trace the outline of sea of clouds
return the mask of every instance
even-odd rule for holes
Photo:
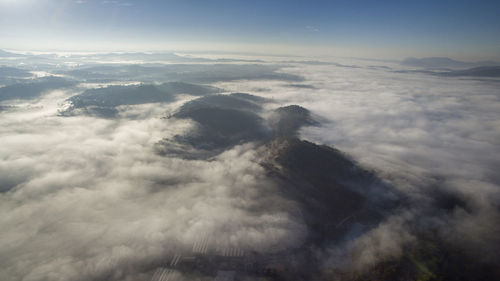
[[[188,252],[200,241],[219,247],[231,247],[248,251],[269,252],[299,245],[308,231],[301,218],[289,211],[297,206],[282,194],[259,163],[263,157],[252,143],[239,145],[210,160],[190,160],[158,155],[153,148],[160,140],[180,135],[194,128],[193,122],[166,117],[191,97],[184,96],[174,102],[119,107],[119,118],[107,119],[85,116],[62,117],[57,113],[67,98],[80,92],[74,89],[50,91],[35,100],[9,101],[7,105],[15,107],[0,112],[0,280],[149,280],[156,265],[176,254]],[[269,109],[296,103],[310,110],[320,125],[301,129],[300,137],[318,143],[334,146],[350,155],[366,168],[374,171],[408,198],[409,205],[406,211],[391,216],[377,227],[354,240],[323,250],[325,266],[361,268],[372,265],[382,257],[400,255],[402,245],[415,239],[405,225],[413,221],[438,228],[441,234],[483,254],[485,258],[496,257],[499,243],[500,165],[500,82],[440,77],[415,73],[398,73],[389,68],[375,67],[366,61],[348,61],[342,64],[287,63],[281,72],[305,77],[303,82],[239,80],[211,84],[231,92],[245,92],[272,99]],[[427,214],[422,206],[432,206],[435,192],[453,194],[466,204],[448,213]]]
[[[147,112],[142,118],[109,120],[90,117],[60,117],[56,115],[56,106],[67,93],[52,93],[39,100],[34,107],[2,113],[1,130],[0,169],[3,189],[9,191],[2,194],[0,200],[2,237],[0,241],[1,280],[57,280],[104,279],[137,280],[148,276],[135,276],[137,268],[167,259],[174,255],[190,251],[196,242],[206,239],[216,246],[261,251],[298,244],[305,231],[302,223],[285,212],[294,204],[280,197],[272,183],[266,178],[252,144],[239,146],[220,155],[211,161],[192,161],[156,155],[153,145],[163,138],[182,133],[192,126],[189,122],[162,118],[170,106],[165,104],[138,106],[128,110]]]
[[[322,124],[301,129],[300,138],[336,147],[350,155],[365,167],[376,172],[381,178],[390,183],[408,199],[407,211],[393,216],[373,230],[356,240],[331,249],[332,256],[327,255],[328,265],[347,265],[355,269],[376,263],[382,257],[391,257],[400,255],[405,244],[415,239],[409,230],[408,222],[424,231],[438,229],[444,240],[454,241],[456,246],[473,255],[478,260],[497,260],[500,241],[500,175],[498,171],[500,164],[500,80],[477,80],[466,78],[446,78],[418,73],[407,73],[397,72],[401,67],[390,62],[379,67],[380,62],[348,61],[341,65],[322,65],[298,64],[282,70],[305,77],[305,81],[297,86],[277,82],[259,83],[222,83],[217,86],[236,91],[261,91],[261,95],[274,98],[275,105],[298,104],[310,110]],[[463,204],[446,213],[436,207],[443,193]]]

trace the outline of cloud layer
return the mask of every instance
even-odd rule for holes
[[[89,116],[58,117],[58,111],[68,98],[80,95],[91,84],[40,92],[35,99],[3,101],[0,113],[0,230],[0,280],[150,280],[155,269],[179,254],[222,249],[269,254],[303,245],[311,230],[298,211],[300,204],[282,188],[284,180],[276,180],[265,164],[268,151],[257,143],[241,141],[255,139],[245,136],[205,159],[184,159],[171,154],[159,155],[156,149],[162,139],[168,145],[181,145],[180,137],[200,133],[200,124],[207,129],[210,120],[193,115],[175,116],[183,113],[181,106],[194,96],[174,95],[157,103],[123,102],[111,104],[116,114],[107,119]],[[500,99],[497,82],[438,77],[417,73],[395,73],[390,70],[395,66],[373,67],[366,62],[350,61],[340,63],[302,63],[290,61],[282,68],[264,65],[199,66],[194,65],[159,67],[117,66],[83,67],[61,73],[92,83],[107,75],[105,82],[132,83],[135,70],[144,82],[166,82],[172,79],[207,83],[230,92],[249,92],[265,98],[262,109],[248,109],[253,121],[262,122],[294,113],[300,125],[314,125],[300,129],[299,137],[318,143],[337,147],[380,176],[401,198],[399,208],[389,208],[379,224],[370,228],[354,222],[343,223],[349,226],[345,236],[320,249],[312,249],[326,272],[363,271],[377,266],[380,262],[403,257],[422,239],[422,233],[432,233],[473,256],[490,263],[498,258],[499,233],[500,179],[495,169],[500,166]],[[281,135],[294,135],[297,126],[270,122],[284,131]],[[387,190],[377,189],[382,194],[364,194],[370,199],[393,196]],[[281,166],[295,172],[300,175],[300,166],[284,161]],[[222,98],[216,96],[200,100],[204,106],[213,106],[210,101]],[[284,107],[280,112],[273,109],[293,104],[303,107]],[[116,69],[123,69],[125,74],[121,78]],[[107,90],[92,90],[99,95]],[[304,146],[314,151],[315,145]]]
[[[301,131],[301,137],[316,142],[334,146],[348,153],[364,165],[372,169],[407,198],[407,211],[391,219],[354,241],[331,247],[332,258],[326,258],[328,267],[340,264],[359,270],[387,258],[398,256],[416,237],[415,229],[419,232],[438,231],[444,241],[453,241],[453,247],[463,247],[465,252],[483,260],[493,261],[498,258],[498,226],[500,199],[500,179],[496,170],[500,163],[500,115],[500,98],[497,80],[487,81],[438,77],[417,73],[394,73],[390,69],[369,67],[366,62],[358,61],[359,68],[347,68],[334,65],[308,65],[298,64],[286,71],[304,77],[310,87],[291,87],[273,82],[240,84],[234,83],[218,83],[220,87],[230,90],[247,91],[264,89],[257,94],[273,98],[276,105],[299,104],[311,110],[317,120],[321,120],[321,126],[304,127]],[[340,257],[347,260],[342,263]]]
[[[208,240],[210,245],[238,248],[244,251],[266,251],[298,244],[306,231],[299,218],[293,217],[285,211],[295,204],[280,196],[272,182],[267,179],[252,145],[237,146],[209,162],[165,157],[154,153],[154,144],[162,138],[180,134],[191,126],[188,120],[160,119],[161,115],[153,114],[143,119],[133,120],[126,119],[110,120],[88,117],[56,117],[53,112],[46,114],[41,107],[22,111],[3,112],[1,157],[2,185],[4,191],[11,190],[2,194],[0,224],[3,228],[1,243],[2,279],[13,280],[23,277],[27,280],[76,280],[83,277],[98,280],[112,274],[116,280],[125,276],[133,280],[136,267],[152,266],[161,259],[167,259],[177,253],[189,252],[196,242]],[[165,105],[158,104],[159,111],[164,113]]]

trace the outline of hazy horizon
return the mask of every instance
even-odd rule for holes
[[[212,1],[145,1],[123,0],[118,1],[50,0],[23,0],[17,1],[1,0],[0,5],[0,48],[22,50],[93,51],[142,51],[175,50],[200,51],[205,50],[253,52],[306,55],[312,52],[316,55],[349,56],[385,59],[401,59],[407,57],[448,57],[459,60],[500,60],[500,25],[499,16],[500,4],[496,1],[387,1],[382,5],[367,1],[354,2],[350,1],[265,1],[239,2],[222,0]]]

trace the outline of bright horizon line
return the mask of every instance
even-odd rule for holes
[[[394,56],[388,56],[383,54],[389,52],[394,54],[394,51],[389,50],[377,49],[378,53],[372,51],[372,55],[364,54],[359,49],[351,48],[347,50],[344,48],[335,48],[324,46],[287,46],[280,44],[254,44],[220,43],[205,48],[201,47],[192,47],[198,44],[183,44],[175,46],[166,47],[162,47],[163,44],[159,44],[155,47],[135,47],[130,45],[120,44],[122,48],[117,48],[107,44],[105,48],[98,44],[95,45],[101,47],[86,48],[58,47],[51,47],[47,46],[34,48],[7,46],[0,46],[0,50],[21,54],[93,54],[116,53],[192,53],[244,55],[252,56],[301,57],[308,57],[355,58],[394,61],[400,61],[406,58],[446,57],[454,60],[468,62],[491,61],[500,61],[499,57],[471,55],[450,54],[445,52],[432,54],[424,53],[414,53],[404,52]]]

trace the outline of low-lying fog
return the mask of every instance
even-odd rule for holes
[[[337,272],[370,270],[385,261],[403,257],[428,234],[465,254],[451,261],[475,260],[488,270],[498,265],[500,249],[500,174],[500,81],[495,78],[451,77],[420,72],[408,72],[404,66],[391,62],[344,59],[324,61],[284,58],[206,59],[175,55],[151,56],[116,55],[111,56],[25,57],[0,61],[0,280],[160,280],[158,268],[172,267],[172,279],[213,278],[218,270],[176,268],[175,258],[231,252],[233,257],[255,255],[263,267],[279,263],[294,269],[298,278],[333,278]],[[331,181],[336,181],[335,190],[324,201],[319,194],[301,189],[332,188]],[[330,157],[320,163],[308,158],[315,150]],[[364,174],[348,173],[331,163],[342,163]],[[314,218],[340,208],[343,198],[350,203],[331,216]],[[246,278],[257,278],[259,270],[246,274]],[[266,256],[289,256],[268,262]],[[343,230],[324,230],[329,224]],[[219,264],[221,270],[240,270]],[[372,209],[376,216],[362,215]],[[340,153],[319,145],[335,147]]]

